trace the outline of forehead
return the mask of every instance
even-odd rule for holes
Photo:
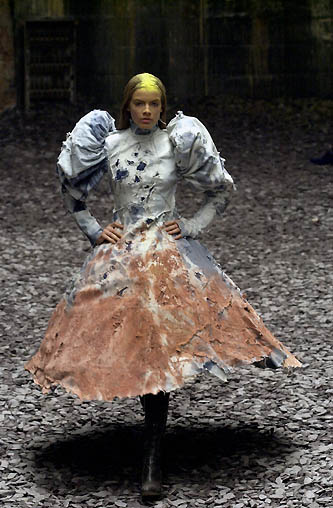
[[[146,88],[140,88],[134,92],[132,96],[132,100],[141,100],[147,102],[149,102],[162,99],[161,98],[161,93],[158,89],[154,90],[144,89]]]

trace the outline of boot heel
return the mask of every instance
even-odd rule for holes
[[[142,486],[141,493],[143,499],[155,500],[160,499],[162,494],[162,477],[160,465],[155,462],[148,461],[150,462],[144,463],[143,467],[142,476]]]

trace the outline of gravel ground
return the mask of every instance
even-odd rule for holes
[[[238,192],[226,213],[205,235],[204,241],[232,278],[245,292],[268,326],[303,362],[303,368],[289,372],[239,368],[225,385],[214,378],[202,376],[172,395],[164,458],[164,497],[155,508],[332,507],[333,461],[332,446],[332,286],[333,166],[318,167],[308,162],[309,157],[320,154],[332,140],[333,101],[252,102],[236,100],[226,103],[211,100],[187,106],[186,112],[200,117],[211,131],[237,184]],[[142,506],[139,493],[142,423],[143,417],[139,402],[134,399],[116,400],[112,403],[84,403],[59,389],[44,397],[24,370],[24,362],[37,350],[52,311],[63,291],[72,271],[82,263],[89,247],[62,207],[55,178],[54,165],[62,139],[85,110],[57,107],[51,111],[44,109],[24,117],[13,110],[0,118],[1,228],[1,383],[0,503],[5,508],[45,507],[60,508],[103,507],[136,508]],[[96,217],[105,220],[111,205],[105,184],[89,200]],[[180,208],[191,214],[199,199],[186,188],[180,188]]]

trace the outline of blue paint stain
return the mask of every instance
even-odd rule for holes
[[[119,162],[120,162],[118,158],[115,164],[116,168],[117,167],[119,166]]]
[[[202,274],[199,272],[195,272],[196,279],[197,277],[200,281],[201,279]]]
[[[140,209],[134,205],[132,205],[131,208],[131,213],[136,216],[139,214]]]
[[[138,166],[137,165],[137,170],[142,171],[144,170],[147,164],[143,162],[140,162]]]
[[[127,169],[124,170],[118,169],[116,175],[116,180],[121,180],[125,178],[129,175],[129,173]]]
[[[128,165],[132,165],[136,162],[133,161],[127,160]]]
[[[141,201],[144,201],[145,199],[145,197],[141,197]]]
[[[146,223],[149,224],[151,224],[153,221],[153,219],[149,218],[147,220],[146,218]]]
[[[214,367],[215,363],[213,361],[209,360],[210,361],[206,361],[203,365],[203,368],[208,370],[209,371]]]
[[[107,277],[107,273],[105,273],[104,272],[103,279],[106,279]]]
[[[140,182],[140,178],[136,175],[134,181],[135,182],[137,183]]]
[[[126,251],[130,252],[132,247],[132,241],[127,241],[126,243],[127,247],[126,245]]]
[[[136,157],[138,157],[139,153],[137,152],[135,152],[134,155]]]
[[[74,213],[79,212],[85,210],[87,208],[84,202],[79,200],[74,202],[73,211]]]
[[[122,296],[124,292],[125,292],[128,287],[125,287],[123,288],[117,292],[117,294],[118,296]]]

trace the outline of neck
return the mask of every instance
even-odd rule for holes
[[[157,124],[150,129],[144,129],[135,124],[131,118],[130,121],[130,127],[133,133],[139,135],[148,135],[154,132],[158,129],[158,124]]]

